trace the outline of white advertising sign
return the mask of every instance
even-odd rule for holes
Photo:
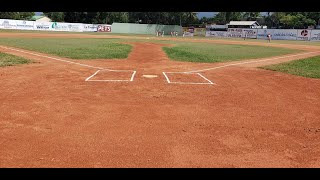
[[[311,34],[311,30],[305,29],[300,29],[302,30],[298,30],[297,33],[297,40],[309,41],[310,39]]]
[[[295,29],[274,29],[273,36],[272,34],[272,39],[277,40],[297,40],[297,30]]]
[[[245,37],[246,35],[246,38],[250,38],[255,39],[257,38],[257,31],[259,30],[255,29],[242,29],[242,37]]]
[[[185,31],[183,35],[184,36],[190,37],[194,36],[194,33],[189,32]]]
[[[70,23],[64,23],[56,22],[52,22],[51,25],[51,29],[54,31],[69,31],[69,29],[68,24]]]
[[[68,31],[75,32],[82,32],[83,30],[83,24],[79,23],[66,23],[67,27],[68,27]]]
[[[311,34],[310,39],[312,41],[320,41],[320,30],[311,30]]]
[[[98,25],[96,24],[83,24],[83,26],[82,30],[85,32],[97,32]]]
[[[225,31],[206,31],[206,37],[227,37],[227,32]]]
[[[227,37],[240,38],[242,37],[242,33],[243,31],[242,30],[244,29],[240,28],[228,28],[228,30]]]
[[[273,37],[273,35],[274,29],[258,29],[257,34],[257,38],[260,39],[268,39],[267,35],[270,34],[272,39]]]
[[[16,20],[16,29],[25,30],[34,30],[34,21],[30,21]]]
[[[15,20],[1,19],[0,20],[0,29],[16,29],[17,27],[16,22]]]
[[[47,31],[52,30],[51,25],[53,24],[50,22],[34,22],[34,30],[43,30]]]

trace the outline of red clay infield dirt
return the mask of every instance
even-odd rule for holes
[[[59,60],[41,56],[46,54],[28,51],[21,52],[1,46],[0,51],[32,59],[38,63],[0,68],[0,110],[0,167],[320,167],[320,80],[295,76],[282,73],[254,68],[257,66],[291,60],[320,54],[319,47],[300,45],[288,45],[288,47],[308,50],[315,53],[300,53],[294,56],[290,55],[274,58],[265,58],[256,63],[242,63],[248,61],[209,64],[170,61],[160,47],[166,44],[144,43],[131,43],[135,48],[126,60],[97,60],[83,61],[57,57]],[[129,72],[101,70],[90,80],[127,80],[125,81],[84,81],[102,68],[117,70],[133,70]],[[184,72],[186,71],[196,71],[192,74],[167,74],[170,84],[162,72]],[[200,75],[210,80],[214,84],[180,84],[172,82],[200,83],[205,81]],[[250,44],[277,46],[281,45],[253,42]],[[229,41],[216,40],[210,42],[233,43]],[[156,75],[156,77],[148,78],[142,75]],[[28,36],[38,36],[29,32]],[[81,63],[82,65],[69,63],[71,62]],[[41,33],[40,37],[47,37]],[[20,36],[12,33],[11,36]],[[212,69],[205,71],[200,69]]]

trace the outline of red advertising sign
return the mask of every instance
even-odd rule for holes
[[[97,30],[99,32],[111,32],[111,25],[98,25]]]

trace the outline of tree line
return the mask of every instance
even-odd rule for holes
[[[215,16],[210,18],[204,17],[200,19],[197,16],[197,12],[42,12],[53,21],[58,22],[83,23],[96,24],[111,24],[115,22],[124,23],[160,24],[167,25],[173,25],[192,26],[205,27],[206,24],[226,24],[232,21],[246,20],[247,21],[258,21],[259,25],[264,25],[270,28],[284,28],[288,29],[297,28],[306,28],[309,26],[314,26],[320,24],[320,12],[267,12],[265,16],[260,12],[218,12]],[[0,12],[0,18],[5,19],[18,19],[27,20],[34,16],[34,12]]]
[[[293,29],[291,28],[300,29],[306,28],[309,26],[315,26],[320,24],[320,12],[266,12],[266,15],[262,15],[261,12],[219,12],[212,18],[203,18],[199,21],[204,24],[210,23],[219,24],[225,24],[231,21],[237,21],[241,20],[248,21],[257,21],[261,25],[267,26],[269,28],[274,28]]]

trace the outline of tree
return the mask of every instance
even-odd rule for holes
[[[241,12],[220,12],[218,13],[217,13],[215,17],[214,16],[213,21],[217,24],[224,24],[222,25],[229,23],[231,21],[238,21],[242,19],[243,15],[243,13]]]
[[[284,16],[280,19],[280,23],[284,24],[283,25],[283,28],[306,28],[311,25],[316,25],[316,21],[312,19],[307,17],[305,13],[288,13],[288,14]]]
[[[33,16],[36,14],[33,12],[18,12],[19,19],[22,20],[28,20]]]
[[[214,16],[213,21],[217,24],[226,24],[226,12],[220,12],[215,15],[217,16]]]
[[[17,12],[0,12],[0,18],[3,19],[17,19],[19,15],[18,14]]]
[[[280,19],[287,14],[283,13],[285,12],[274,12],[270,17],[270,19],[272,23],[272,27],[276,27],[279,28],[280,24],[281,26]]]
[[[21,20],[25,20],[29,19],[33,16],[34,16],[35,13],[33,12],[0,12],[0,18],[3,19],[10,19]]]
[[[49,18],[54,22],[64,22],[64,20],[65,14],[62,12],[43,12],[43,14]]]
[[[261,17],[261,13],[259,12],[246,12],[243,14],[243,18],[248,21],[255,21],[259,18]]]

